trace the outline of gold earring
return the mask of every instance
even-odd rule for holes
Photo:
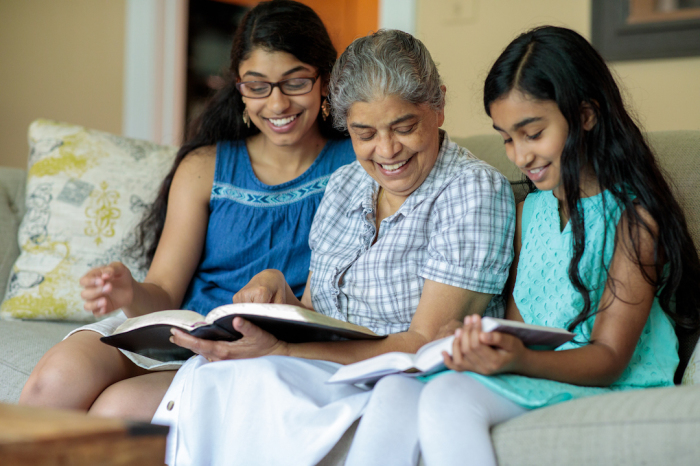
[[[247,108],[244,108],[242,115],[242,119],[245,125],[249,128],[250,128],[250,119],[248,113]]]
[[[328,117],[330,114],[330,107],[328,99],[325,99],[322,105],[321,106],[321,111],[322,119],[325,121]]]

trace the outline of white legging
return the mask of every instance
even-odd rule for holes
[[[503,397],[494,393],[470,376],[460,373],[451,373],[435,378],[427,384],[402,376],[391,376],[381,379],[376,385],[356,433],[346,461],[347,466],[366,465],[416,465],[421,451],[426,465],[475,465],[484,466],[497,464],[490,437],[490,426],[517,416],[528,411]]]

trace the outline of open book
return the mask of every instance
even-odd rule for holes
[[[194,353],[169,341],[171,336],[170,329],[174,327],[199,338],[211,340],[232,341],[239,339],[242,335],[233,328],[233,319],[240,316],[282,340],[291,343],[353,339],[379,339],[385,337],[376,334],[367,328],[340,320],[300,307],[282,304],[240,303],[219,306],[204,316],[196,312],[183,310],[172,310],[160,311],[129,319],[119,326],[112,335],[100,338],[104,343],[162,361],[173,361],[189,359]]]
[[[411,377],[425,376],[445,369],[442,353],[444,351],[451,355],[454,336],[450,336],[429,343],[421,347],[415,354],[399,352],[392,352],[379,355],[372,358],[341,367],[326,383],[372,383],[387,375],[394,374],[400,374]],[[482,317],[482,330],[486,332],[495,331],[511,334],[521,339],[525,345],[534,349],[553,349],[572,339],[574,334],[563,329],[527,324],[522,322],[488,317]]]

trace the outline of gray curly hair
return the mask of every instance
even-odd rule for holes
[[[429,52],[422,42],[409,34],[398,30],[380,30],[374,33],[353,41],[337,60],[331,75],[329,86],[331,109],[335,122],[334,126],[341,131],[347,131],[347,117],[350,107],[356,102],[368,102],[388,96],[395,95],[415,105],[426,104],[436,112],[444,108],[445,98],[441,78]]]

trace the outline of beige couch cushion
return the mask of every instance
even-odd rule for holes
[[[657,155],[661,166],[681,207],[685,213],[689,231],[695,244],[696,249],[700,251],[700,170],[697,165],[700,160],[700,131],[664,131],[649,133],[648,138],[650,144]],[[679,336],[680,347],[679,352],[681,367],[686,367],[683,379],[683,384],[700,384],[700,347],[696,344],[698,337],[697,333],[691,336]]]
[[[0,321],[0,341],[2,345],[2,352],[0,352],[0,402],[16,403],[19,398],[20,392],[32,370],[44,353],[64,338],[66,334],[78,326],[78,324],[61,322],[21,321]]]
[[[492,430],[492,437],[497,454],[499,466],[586,465],[698,465],[697,447],[700,430],[700,387],[689,386],[641,390],[632,392],[622,392],[575,400],[536,410],[496,426]]]

